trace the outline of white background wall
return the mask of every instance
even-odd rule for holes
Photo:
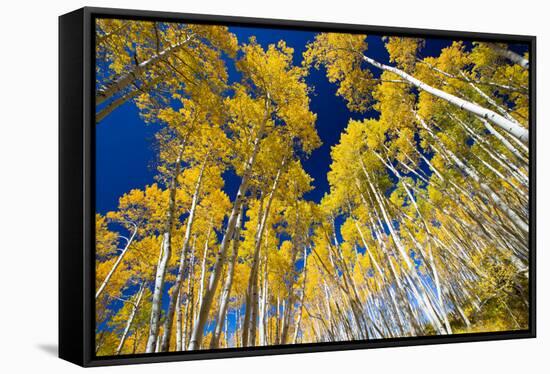
[[[2,2],[0,26],[0,367],[1,372],[69,373],[79,368],[56,357],[57,335],[57,23],[57,16],[85,5],[304,20],[535,35],[538,39],[538,124],[537,129],[538,213],[538,339],[528,340],[475,343],[247,358],[132,366],[95,369],[94,373],[121,372],[127,373],[164,372],[206,373],[346,373],[350,372],[465,373],[537,373],[548,367],[549,343],[549,285],[550,263],[546,249],[550,234],[549,194],[550,130],[548,126],[550,98],[550,22],[543,1],[506,1],[457,0],[452,2],[415,0],[371,1],[336,0],[331,2],[290,0],[263,1],[220,0],[171,1],[167,0],[45,1],[6,0]]]

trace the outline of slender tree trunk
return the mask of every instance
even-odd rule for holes
[[[484,80],[485,81],[475,80],[471,78],[465,78],[462,74],[462,76],[451,74],[436,67],[418,58],[417,61],[427,66],[431,69],[439,73],[448,78],[464,81],[463,82],[469,83],[471,82],[480,85],[491,87],[497,89],[509,91],[514,92],[519,92],[524,94],[528,94],[528,90],[524,87],[515,87],[508,85],[498,83]]]
[[[493,111],[482,107],[476,104],[455,96],[429,85],[401,70],[381,63],[367,56],[362,55],[364,61],[382,70],[391,72],[399,76],[417,88],[422,90],[448,102],[460,108],[485,119],[491,122],[501,128],[526,144],[528,144],[529,138],[529,131],[521,126],[517,123],[509,120]]]
[[[163,80],[163,76],[159,76],[158,78],[154,79],[138,89],[136,88],[126,94],[121,96],[105,105],[100,111],[96,113],[95,123],[97,125],[110,114],[116,109],[132,99],[138,96],[144,92],[149,90]]]
[[[234,334],[235,344],[238,347],[242,347],[242,341],[241,343],[238,337],[241,330],[242,325],[241,321],[240,308],[236,308],[236,323],[237,329]],[[239,299],[237,304],[240,305],[240,301]]]
[[[160,339],[157,339],[156,343],[155,352],[159,352],[160,345],[161,341]]]
[[[195,350],[201,347],[205,327],[213,300],[215,294],[217,289],[228,248],[234,233],[237,218],[239,214],[248,186],[249,180],[256,158],[259,149],[260,141],[263,136],[265,126],[268,120],[269,110],[268,98],[267,97],[265,117],[260,125],[256,138],[253,145],[253,150],[244,169],[243,175],[232,210],[229,217],[225,233],[211,273],[206,291],[200,309],[197,322],[195,324],[189,345],[189,350]]]
[[[254,240],[254,254],[252,262],[252,267],[248,281],[248,286],[246,292],[246,308],[244,317],[243,332],[243,343],[247,346],[252,346],[256,339],[255,333],[256,319],[253,315],[252,311],[257,308],[258,282],[258,272],[260,253],[260,249],[262,245],[262,240],[268,220],[272,202],[278,187],[280,178],[286,162],[286,158],[283,158],[272,185],[266,207],[264,212],[263,205],[263,198],[258,209],[258,226]],[[251,334],[253,329],[254,334]]]
[[[305,299],[306,286],[307,282],[307,248],[308,247],[304,246],[304,251],[303,255],[304,257],[303,270],[304,268],[303,275],[302,292],[300,298],[300,308],[298,314],[298,319],[297,319],[295,331],[293,339],[293,344],[297,344],[298,335],[301,329],[302,316],[303,312],[303,307]]]
[[[500,105],[492,98],[488,95],[481,89],[478,87],[470,80],[467,77],[462,71],[461,74],[473,89],[477,93],[487,102],[500,112],[500,114],[510,121],[515,122],[520,125],[522,124],[509,114],[507,110]]]
[[[237,220],[233,241],[233,250],[229,262],[225,281],[222,292],[220,296],[220,305],[210,346],[210,349],[214,349],[218,348],[221,331],[226,320],[227,311],[229,304],[235,271],[235,267],[238,256],[238,251],[240,243],[240,234],[242,223],[242,219],[244,212],[244,206],[243,206]]]
[[[275,314],[274,319],[275,317],[275,343],[276,345],[280,344],[280,317],[279,319],[280,311],[280,298],[281,297],[277,296],[277,301]]]
[[[206,263],[207,265],[208,250],[209,248],[208,241],[205,241],[205,244],[203,252],[203,257],[201,263],[201,274],[199,283],[198,300],[198,305],[202,305],[202,299],[204,291],[205,285],[205,281],[207,272],[207,268]],[[207,236],[208,238],[210,235],[210,229]]]
[[[168,57],[182,48],[187,43],[191,40],[191,36],[188,36],[185,40],[169,47],[159,53],[154,55],[150,58],[136,65],[129,71],[123,74],[105,87],[98,90],[96,97],[96,106],[101,104],[123,90],[130,85],[137,81],[145,71],[158,62]]]
[[[160,320],[162,305],[162,296],[164,285],[166,271],[171,254],[172,229],[175,221],[175,212],[177,183],[177,179],[181,170],[181,160],[184,148],[184,141],[180,146],[180,151],[176,161],[175,171],[170,182],[170,188],[169,203],[161,247],[161,251],[159,261],[157,267],[152,301],[150,323],[149,333],[146,348],[146,353],[154,353],[156,348],[160,325]]]
[[[280,337],[280,344],[285,344],[286,340],[285,331],[288,332],[288,327],[286,326],[290,323],[288,321],[289,317],[289,313],[287,313],[288,308],[287,305],[287,300],[290,300],[290,295],[287,299],[283,299],[281,305],[282,310],[281,315],[282,313],[281,321],[279,339]]]
[[[103,345],[104,344],[105,336],[105,331],[107,330],[103,330],[96,336],[95,353],[97,354]]]
[[[143,281],[140,286],[135,300],[131,302],[132,306],[132,310],[129,316],[122,336],[116,351],[116,355],[120,355],[121,352],[130,330],[134,319],[141,302],[142,297],[145,289],[145,281]]]
[[[139,341],[140,335],[139,330],[136,330],[135,334],[134,332],[133,346],[132,350],[132,354],[135,354],[137,349],[137,346]]]
[[[528,177],[503,154],[497,151],[493,151],[491,145],[487,140],[483,138],[472,129],[463,121],[453,115],[452,118],[460,124],[465,130],[468,133],[473,137],[481,149],[483,149],[488,156],[496,162],[500,166],[506,170],[508,174],[514,178],[523,185],[528,186]],[[489,165],[477,155],[474,155],[496,174],[501,174],[490,165]],[[524,165],[528,165],[528,160],[520,157],[519,161]],[[504,180],[504,176],[501,176]]]
[[[372,183],[363,163],[362,160],[360,160],[364,173],[368,180],[369,185],[372,191],[374,196],[378,203],[380,210],[396,246],[410,274],[404,273],[412,291],[415,295],[419,303],[424,306],[424,310],[434,325],[441,334],[446,334],[446,331],[443,327],[432,306],[428,303],[426,294],[422,283],[419,278],[408,254],[399,237],[395,231],[384,206],[382,198],[379,196],[378,192]]]
[[[181,307],[182,299],[181,301],[183,290],[181,287],[177,298],[176,307],[175,314],[176,312],[176,351],[182,351],[183,344],[182,343],[183,332],[182,329],[182,311]]]
[[[264,264],[263,279],[261,303],[261,307],[259,319],[259,337],[260,345],[268,345],[267,340],[268,321],[267,314],[268,300],[269,294],[268,283],[268,249],[267,244],[265,248]]]
[[[258,297],[258,288],[255,284],[255,288],[252,306],[251,321],[249,341],[249,346],[255,346],[256,344],[257,329],[258,323],[257,325],[258,315],[259,303],[260,301]]]
[[[510,208],[507,205],[489,186],[482,181],[477,172],[466,165],[451,151],[444,148],[436,134],[431,131],[423,119],[417,115],[417,118],[422,126],[430,133],[439,146],[443,148],[456,165],[475,181],[479,185],[481,189],[500,209],[515,225],[525,233],[529,233],[529,226]]]
[[[450,334],[452,334],[452,330],[448,319],[442,295],[438,271],[437,270],[429,242],[427,246],[429,255],[428,261],[426,261],[430,266],[437,292],[437,300],[439,308],[441,311],[441,316],[444,322],[446,330]],[[385,161],[379,154],[375,153],[378,157],[395,175],[402,183],[405,190],[418,215],[418,216],[429,238],[432,234],[429,226],[426,222],[417,204],[414,196],[410,190],[408,184],[404,181],[402,176],[397,169],[393,166],[388,157]],[[417,242],[412,233],[408,233],[421,255],[423,255],[423,246]]]
[[[229,347],[229,343],[228,326],[228,317],[226,313],[224,320],[224,347],[227,348]]]
[[[186,296],[187,294],[186,300],[184,318],[184,328],[182,342],[182,351],[188,346],[189,338],[189,334],[193,320],[194,312],[193,305],[194,307],[194,291],[195,277],[194,273],[195,251],[195,245],[193,245],[190,262],[187,289]]]
[[[175,308],[176,303],[184,277],[185,270],[187,265],[188,249],[196,211],[201,189],[203,179],[204,171],[208,163],[209,155],[207,155],[204,160],[202,165],[196,182],[191,205],[182,247],[182,251],[177,275],[175,283],[172,289],[171,296],[165,319],[162,341],[160,348],[163,353],[169,350],[171,333]]]
[[[118,257],[113,266],[96,292],[95,299],[97,300],[109,282],[112,276],[122,261],[134,239],[137,233],[138,227],[133,223],[129,223],[134,226],[134,229],[131,236],[127,241],[126,245]]]
[[[449,290],[449,293],[454,302],[455,307],[463,320],[466,326],[466,330],[469,331],[471,327],[471,323],[464,311],[461,307],[457,298],[455,295],[453,289]]]
[[[247,288],[245,318],[243,328],[243,344],[250,346],[254,344],[255,340],[255,336],[249,336],[251,328],[250,323],[256,325],[256,320],[252,316],[253,307],[257,304],[257,290],[258,276],[259,258],[263,235],[267,224],[273,199],[277,190],[279,181],[286,162],[284,157],[275,177],[273,184],[270,191],[265,211],[262,209],[263,205],[263,199],[259,209],[259,215],[258,226],[256,234],[252,267]]]
[[[367,243],[364,235],[356,219],[355,221],[355,225],[365,248],[366,253],[369,257],[371,264],[374,264],[374,267],[384,283],[389,283],[386,276],[382,271],[378,262],[374,257]],[[393,306],[397,314],[397,322],[401,331],[404,332],[405,330],[404,325],[401,314],[399,312],[400,309],[397,303],[394,292],[391,289],[389,292]]]
[[[253,252],[253,258],[251,266],[245,298],[245,311],[242,335],[243,346],[250,346],[250,342],[249,338],[251,328],[251,324],[256,322],[251,322],[251,318],[254,300],[253,295],[254,283],[257,283],[258,262],[261,245],[258,245],[260,232],[265,219],[264,210],[264,196],[262,195],[259,202],[258,211],[258,219],[255,236],[255,243]]]
[[[498,54],[516,64],[519,64],[522,68],[527,69],[529,69],[529,60],[528,60],[522,56],[508,49],[503,48],[495,44],[489,43],[488,45]]]
[[[525,163],[525,156],[517,149],[501,134],[492,126],[489,122],[482,118],[480,119],[488,131],[500,141],[514,156]],[[528,152],[528,148],[523,148],[524,151]],[[522,143],[519,143],[524,147],[526,146]]]
[[[294,271],[292,269],[289,281],[287,285],[288,299],[284,300],[284,304],[283,321],[281,331],[281,344],[286,344],[290,327],[293,309],[294,299],[295,298],[294,291]],[[296,255],[295,256],[296,248],[291,260],[292,266],[294,266]]]

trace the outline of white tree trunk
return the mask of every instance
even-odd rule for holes
[[[465,80],[469,82],[469,84],[479,95],[500,112],[500,114],[510,121],[515,122],[520,125],[521,125],[516,119],[509,114],[507,110],[500,105],[492,98],[488,95],[482,90],[478,87],[462,72],[461,71],[461,75],[463,76]]]
[[[202,299],[204,291],[205,286],[205,282],[207,270],[206,263],[207,263],[208,249],[209,249],[208,240],[206,240],[203,252],[203,257],[201,261],[201,274],[199,283],[198,300],[198,305],[202,305]],[[210,229],[207,235],[208,239],[210,235]]]
[[[268,323],[267,315],[267,311],[269,295],[268,280],[268,262],[267,247],[266,250],[266,255],[264,261],[263,283],[261,291],[261,308],[259,318],[259,339],[260,345],[268,345],[267,334],[267,321]]]
[[[522,161],[526,164],[528,164],[528,162],[522,153],[518,150],[501,134],[494,128],[492,126],[489,122],[482,118],[480,118],[486,129],[502,143],[515,157]],[[521,143],[525,147],[524,150],[528,152],[528,148],[527,148]]]
[[[298,318],[295,324],[296,328],[295,329],[293,340],[293,344],[297,344],[298,335],[301,330],[301,324],[304,305],[307,280],[307,248],[308,247],[304,246],[303,257],[304,255],[303,270],[304,268],[303,275],[302,292],[300,298],[300,308],[298,314]]]
[[[117,259],[113,265],[113,266],[96,292],[95,299],[97,300],[109,282],[112,276],[122,261],[129,248],[133,241],[137,232],[138,228],[136,224],[129,222],[134,228],[131,236],[127,241],[126,245]]]
[[[180,151],[176,163],[175,170],[170,183],[169,205],[164,229],[159,260],[156,271],[151,310],[149,333],[146,348],[146,353],[152,353],[156,350],[160,324],[160,320],[162,305],[162,296],[164,285],[166,271],[171,254],[171,249],[172,229],[175,218],[175,209],[177,182],[177,177],[179,176],[181,168],[181,159],[184,148],[184,141],[180,146]]]
[[[490,187],[482,181],[477,172],[466,165],[451,151],[444,148],[439,139],[429,128],[423,119],[418,114],[416,116],[419,122],[432,136],[441,147],[445,149],[446,152],[456,165],[475,181],[486,195],[499,207],[502,212],[506,214],[511,221],[520,229],[525,233],[529,233],[529,225],[527,224],[510,208],[506,204]]]
[[[96,125],[98,124],[116,109],[130,100],[134,98],[143,93],[143,91],[147,91],[162,81],[163,76],[159,76],[161,77],[156,78],[142,86],[138,90],[137,88],[124,95],[121,96],[105,105],[99,112],[96,112],[95,121]]]
[[[176,311],[175,309],[176,317],[176,351],[181,351],[183,346],[182,340],[183,336],[182,325],[182,314],[181,305],[182,301],[181,298],[183,290],[180,287],[180,292],[179,292],[176,304]]]
[[[206,155],[202,165],[195,185],[195,189],[193,193],[192,201],[187,222],[183,243],[179,267],[175,283],[172,289],[171,296],[167,312],[166,313],[163,332],[162,341],[160,348],[162,353],[163,352],[169,351],[170,339],[176,302],[178,297],[183,280],[186,266],[187,266],[187,255],[197,206],[201,190],[204,172],[209,160],[209,155]],[[206,245],[208,245],[208,239],[207,237]]]
[[[127,338],[132,324],[140,304],[145,288],[145,281],[143,281],[140,286],[135,301],[131,302],[132,306],[132,310],[129,316],[122,336],[116,351],[116,355],[120,355],[125,342]]]
[[[450,94],[429,85],[401,70],[381,63],[367,56],[363,55],[364,61],[380,69],[391,72],[401,77],[414,86],[420,89],[446,101],[458,107],[483,118],[484,118],[498,126],[526,144],[529,142],[529,131],[515,122],[510,121],[497,113],[491,110],[482,107],[476,104]]]
[[[96,106],[101,104],[110,98],[123,90],[138,79],[142,73],[146,71],[150,67],[162,59],[166,58],[180,49],[188,42],[190,41],[192,36],[190,34],[186,39],[165,49],[159,53],[152,56],[148,59],[140,63],[128,72],[123,74],[104,88],[98,90],[96,97]]]
[[[226,278],[220,297],[220,304],[217,319],[216,317],[215,326],[210,346],[210,349],[218,349],[221,332],[226,320],[233,282],[236,262],[238,257],[238,251],[240,243],[240,234],[242,223],[242,218],[245,210],[241,208],[241,211],[237,219],[236,227],[233,240],[233,249],[228,266]]]
[[[384,220],[394,241],[396,247],[409,272],[404,272],[405,278],[408,282],[410,288],[418,302],[423,308],[427,316],[440,334],[446,334],[446,331],[433,308],[427,299],[427,296],[423,284],[419,278],[408,254],[401,240],[395,231],[392,223],[387,213],[382,200],[378,192],[370,180],[370,178],[363,164],[362,160],[360,160],[369,185],[378,204]]]
[[[529,62],[527,59],[520,55],[510,50],[506,49],[494,44],[487,44],[496,52],[501,56],[506,58],[512,62],[518,64],[523,68],[525,69],[529,69]]]
[[[265,117],[261,124],[256,137],[254,141],[252,154],[249,157],[245,166],[242,179],[228,221],[224,236],[221,244],[209,279],[208,286],[204,295],[202,304],[201,304],[197,320],[193,328],[191,339],[189,345],[189,350],[195,350],[200,348],[204,333],[204,329],[213,300],[214,296],[216,292],[229,245],[233,236],[237,219],[248,187],[249,180],[258,152],[261,138],[263,137],[264,129],[268,119],[268,109],[269,105],[266,100],[266,110]]]
[[[254,344],[255,336],[250,336],[251,323],[256,324],[255,319],[252,319],[252,307],[254,302],[256,304],[258,275],[259,259],[261,245],[264,232],[267,225],[267,221],[269,217],[270,210],[286,160],[283,158],[274,180],[269,195],[268,201],[264,212],[260,203],[259,213],[260,217],[259,216],[258,228],[255,237],[255,243],[252,267],[247,288],[245,317],[243,327],[243,344],[246,346],[250,346]]]

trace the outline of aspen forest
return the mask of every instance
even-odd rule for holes
[[[529,53],[527,45],[466,40],[339,33],[100,18],[95,23],[95,137],[96,141],[95,274],[95,353],[100,356],[350,341],[520,330],[529,329],[529,124],[530,120]]]

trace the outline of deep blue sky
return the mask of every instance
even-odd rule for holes
[[[137,109],[133,103],[127,103],[114,111],[96,127],[96,211],[103,214],[117,207],[119,197],[133,188],[144,188],[145,185],[154,183],[154,169],[155,154],[153,147],[154,134],[158,125],[147,125],[140,118]],[[330,148],[339,141],[340,135],[350,118],[361,118],[365,116],[349,112],[343,100],[335,95],[337,87],[327,81],[323,70],[312,69],[306,83],[315,88],[311,98],[311,110],[317,114],[317,131],[323,143],[307,160],[303,160],[304,168],[314,179],[314,189],[306,195],[306,199],[318,202],[329,189],[326,176],[330,166]],[[257,40],[264,48],[282,39],[294,49],[294,64],[300,64],[306,44],[314,39],[315,33],[303,31],[245,27],[230,27],[241,43],[247,41],[250,36],[255,36]],[[381,61],[388,62],[388,56],[380,36],[372,35],[368,37],[369,46],[368,55]],[[438,55],[442,48],[451,44],[449,40],[428,39],[422,52],[423,56]],[[229,171],[225,176],[226,182],[225,190],[230,198],[234,197],[240,181]],[[228,59],[229,80],[238,80],[239,76]],[[369,112],[366,116],[376,116],[376,112]]]

